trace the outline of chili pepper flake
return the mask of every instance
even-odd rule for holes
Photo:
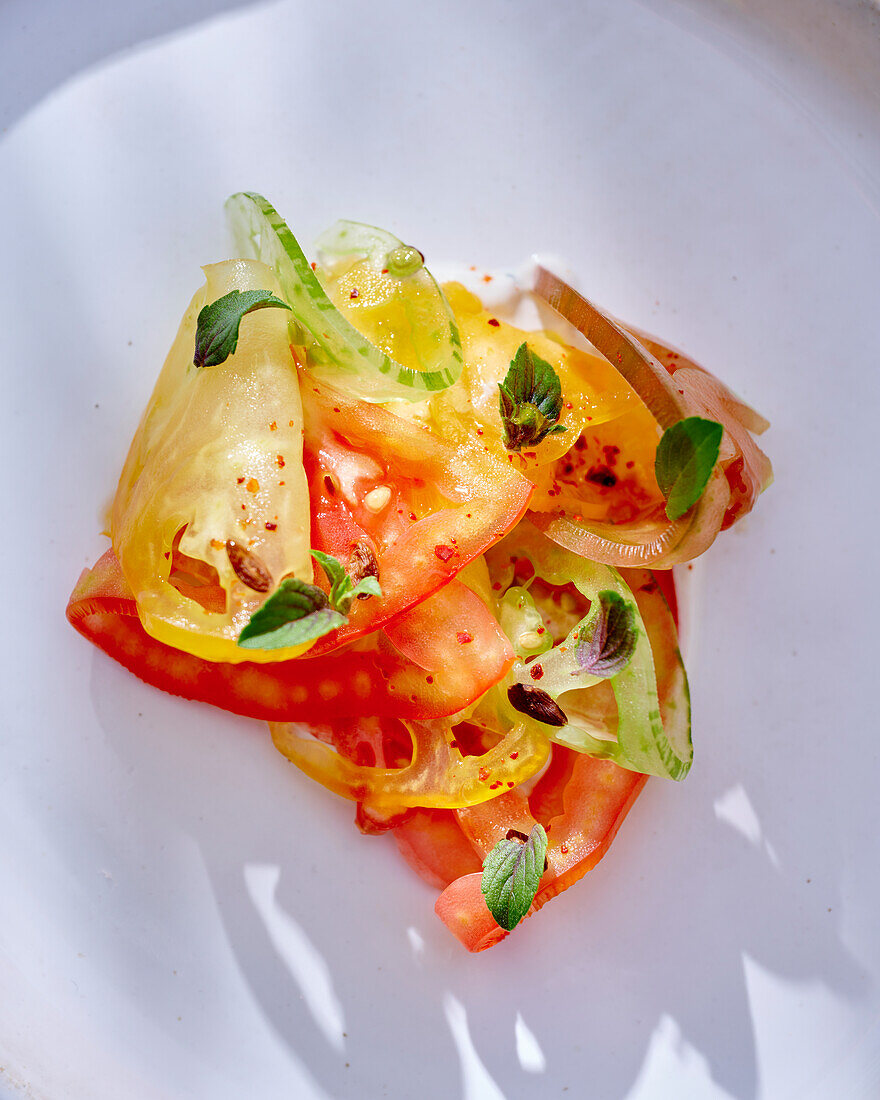
[[[244,477],[238,477],[237,480],[237,484],[242,484],[246,481]]]
[[[467,644],[473,642],[473,637],[471,633],[466,631],[458,631],[456,634],[457,641],[461,644]]]
[[[273,522],[266,522],[264,526],[267,531],[275,531],[277,528],[277,524]]]
[[[484,782],[488,779],[490,774],[489,769],[484,766],[479,769],[478,773],[478,777],[480,781]]]
[[[500,327],[500,321],[494,318],[490,318],[487,323],[491,326],[496,327]]]
[[[532,679],[537,680],[542,679],[544,672],[542,665],[536,663],[531,666],[530,671],[530,675]]]
[[[449,561],[454,555],[455,551],[451,547],[444,545],[437,545],[434,549],[435,556],[444,562]]]
[[[276,457],[276,463],[282,470],[285,466],[285,462],[284,458],[280,453]]]
[[[269,425],[270,431],[276,431],[277,429],[277,422],[273,420]]]

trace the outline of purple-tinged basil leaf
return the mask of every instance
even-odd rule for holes
[[[577,647],[576,658],[580,669],[571,675],[588,674],[604,678],[611,678],[623,670],[629,662],[636,648],[638,633],[633,606],[614,590],[605,590],[598,594],[600,609],[588,637],[582,634]]]

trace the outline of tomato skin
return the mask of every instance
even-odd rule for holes
[[[427,884],[443,890],[461,876],[482,872],[481,860],[459,826],[454,811],[418,809],[413,811],[405,822],[394,829],[393,836],[404,859]]]
[[[66,609],[69,621],[83,635],[146,682],[173,694],[209,703],[240,715],[272,721],[317,721],[359,715],[423,718],[443,717],[462,709],[501,678],[513,662],[513,650],[483,602],[461,583],[453,582],[376,634],[371,643],[329,654],[267,664],[230,664],[204,660],[156,641],[145,632],[138,618],[136,605],[112,550],[107,551],[92,570],[83,573]],[[405,656],[407,637],[427,634],[433,639],[431,668],[426,668]],[[464,621],[475,642],[463,648],[456,636]]]

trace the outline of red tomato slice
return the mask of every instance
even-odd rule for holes
[[[456,580],[373,635],[340,652],[268,664],[210,662],[170,647],[147,635],[139,621],[135,602],[111,549],[80,579],[67,607],[68,620],[83,635],[146,682],[178,696],[210,703],[237,714],[273,721],[320,721],[342,716],[392,716],[400,718],[439,718],[460,711],[502,677],[513,661],[513,649],[485,604],[469,589]],[[414,652],[413,638],[421,639],[418,664],[404,654]],[[461,643],[465,631],[470,644]]]
[[[548,835],[547,868],[528,915],[532,914],[591,870],[607,851],[622,822],[644,786],[647,777],[621,768],[608,760],[600,760],[553,745],[554,764],[545,775],[541,798],[546,805],[562,806],[562,812],[544,822]],[[448,885],[434,906],[437,914],[470,952],[478,952],[495,945],[508,935],[493,919],[480,890],[481,873],[470,873]],[[455,812],[463,833],[482,859],[511,828],[527,834],[535,823],[530,801],[516,790],[494,801]],[[545,780],[553,772],[552,783]]]
[[[420,426],[378,405],[361,402],[303,373],[301,381],[305,431],[304,456],[312,516],[312,546],[347,563],[356,544],[369,549],[376,562],[382,597],[356,602],[351,608],[348,625],[318,641],[309,655],[326,652],[372,631],[443,587],[463,567],[499,540],[523,516],[534,487],[521,474],[486,454],[482,459],[467,458]]]

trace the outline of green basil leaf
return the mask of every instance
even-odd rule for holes
[[[366,576],[359,581],[352,591],[352,596],[363,599],[372,596],[377,596],[381,597],[382,591],[377,578],[374,576]]]
[[[523,342],[515,353],[503,382],[499,384],[499,409],[505,433],[505,445],[510,450],[519,451],[526,447],[533,447],[548,435],[567,431],[564,426],[558,424],[562,408],[562,394],[559,376],[551,365],[536,354]]]
[[[696,503],[705,489],[718,458],[723,432],[722,424],[698,417],[690,417],[677,422],[665,431],[658,445],[655,460],[655,475],[660,489],[667,501],[666,512],[670,520],[677,520]]]
[[[604,590],[598,593],[599,611],[587,638],[583,633],[576,649],[576,658],[579,668],[572,675],[583,673],[604,678],[611,678],[623,670],[632,658],[638,639],[634,607],[617,592],[610,590]]]
[[[481,882],[481,891],[492,915],[501,928],[510,931],[525,917],[536,895],[545,867],[547,836],[543,826],[536,824],[527,838],[520,834],[508,834],[508,838],[498,842],[484,861]]]
[[[341,562],[333,556],[317,550],[311,549],[310,554],[317,561],[324,571],[332,587],[340,583],[346,576],[345,570]]]
[[[345,624],[346,617],[328,606],[327,596],[320,588],[294,578],[285,578],[278,588],[252,616],[239,635],[238,645],[244,648],[259,649],[274,649],[298,645],[315,639]]]
[[[234,290],[202,308],[198,316],[193,364],[199,368],[221,364],[236,350],[241,320],[247,314],[257,309],[273,307],[290,310],[290,306],[267,290],[254,290],[244,291]]]

